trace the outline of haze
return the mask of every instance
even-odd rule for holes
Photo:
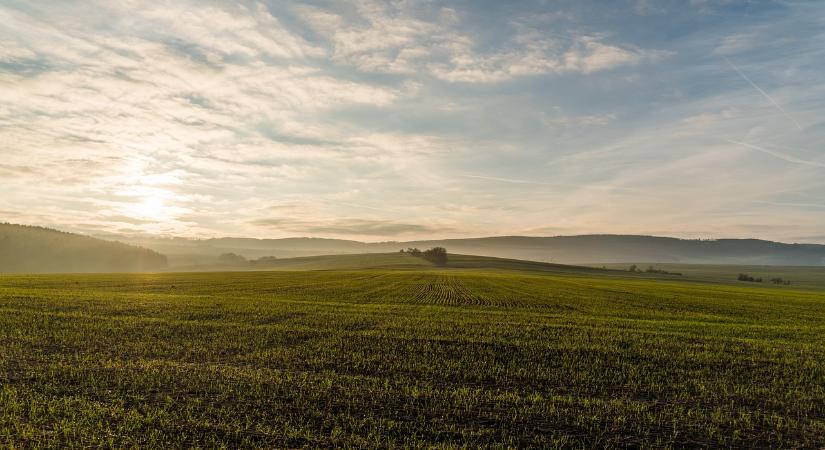
[[[41,225],[94,234],[279,237],[302,235],[375,241],[479,236],[624,233],[695,237],[747,237],[800,242],[825,242],[825,126],[825,3],[798,1],[522,1],[260,2],[26,1],[4,0],[0,5],[0,212],[3,221]]]

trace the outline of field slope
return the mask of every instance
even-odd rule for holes
[[[545,272],[424,268],[384,269],[215,273],[0,276],[0,446],[264,447],[575,447],[825,447],[825,293],[814,291],[732,286]]]
[[[403,253],[387,253],[344,254],[274,259],[263,261],[245,261],[227,265],[200,265],[183,267],[181,271],[200,271],[263,270],[342,270],[365,269],[415,269],[438,268],[434,264],[422,258]],[[450,254],[445,268],[487,269],[545,272],[576,274],[626,274],[626,270],[596,268],[585,266],[575,266],[540,262],[472,255]]]

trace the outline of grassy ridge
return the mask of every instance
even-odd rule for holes
[[[169,271],[228,271],[245,270],[258,271],[262,270],[275,271],[279,270],[294,271],[321,270],[386,269],[417,269],[436,268],[434,264],[422,258],[399,252],[387,253],[345,254],[299,257],[267,260],[266,262],[246,261],[230,265],[198,265],[172,269]],[[446,268],[473,269],[515,270],[537,272],[550,272],[562,274],[609,274],[626,276],[624,268],[606,270],[596,267],[566,265],[542,262],[470,255],[450,254]]]
[[[0,277],[0,445],[92,445],[274,447],[323,446],[507,446],[574,447],[631,446],[654,447],[713,446],[822,447],[825,441],[825,295],[815,292],[547,273],[428,269],[424,270],[383,270]]]
[[[450,254],[446,268],[550,273],[564,275],[611,277],[636,279],[692,281],[719,283],[743,286],[742,282],[737,282],[737,274],[744,273],[763,277],[765,282],[757,286],[771,287],[770,278],[778,276],[791,281],[793,288],[825,290],[825,267],[805,266],[761,266],[635,263],[641,271],[652,265],[658,269],[681,273],[682,275],[654,273],[631,273],[626,270],[632,263],[614,264],[598,264],[583,266],[567,265],[543,262],[472,255]],[[259,271],[264,270],[281,271],[330,270],[373,269],[412,270],[439,269],[420,257],[394,252],[387,253],[328,255],[277,259],[263,263],[247,262],[234,265],[201,265],[182,268],[189,271],[229,271],[242,270]],[[788,288],[783,285],[776,288],[783,289]],[[177,267],[171,271],[182,270]]]

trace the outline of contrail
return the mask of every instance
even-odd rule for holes
[[[562,186],[557,183],[551,183],[536,181],[523,180],[504,178],[492,177],[476,175],[462,174],[461,177],[501,182],[519,184],[533,184],[537,185],[558,186]]]
[[[338,201],[334,201],[330,200],[331,201],[324,201],[329,204],[334,204],[352,207],[356,208],[367,209],[376,211],[385,212],[397,213],[399,211],[393,209],[381,208],[371,206],[352,203]]]
[[[553,183],[538,181],[516,179],[495,177],[467,174],[459,174],[458,176],[466,178],[476,179],[507,183],[520,184],[535,185],[552,186],[558,188],[572,187],[581,188],[600,189],[615,190],[633,192],[642,192],[641,190],[632,188],[608,185],[589,185],[573,184]]]
[[[799,164],[803,164],[812,166],[825,168],[825,163],[800,159],[793,156],[778,152],[748,143],[726,139],[724,139],[726,142],[747,147],[767,154],[788,162]]]
[[[758,200],[753,203],[767,204],[777,206],[791,206],[795,207],[816,208],[825,208],[825,204],[807,203],[780,202],[760,201]]]
[[[726,62],[745,80],[758,91],[766,98],[790,120],[801,130],[803,129],[799,122],[794,118],[781,106],[770,96],[762,89],[757,85],[749,78],[736,66],[726,57],[723,57]]]

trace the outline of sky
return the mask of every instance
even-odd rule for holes
[[[373,241],[502,235],[649,234],[693,238],[751,237],[794,242],[825,242],[825,2],[737,0],[517,1],[485,0],[287,1],[0,0],[0,221],[48,226],[86,233],[198,237],[235,236],[260,237],[315,236]]]

